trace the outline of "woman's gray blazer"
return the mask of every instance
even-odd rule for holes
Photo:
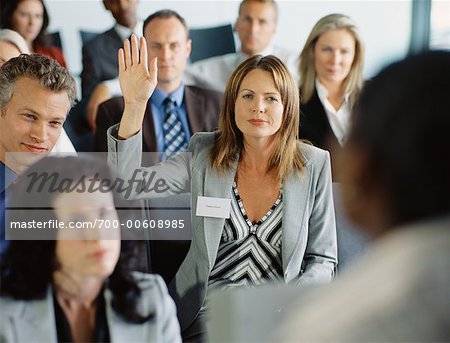
[[[104,292],[108,328],[111,342],[181,342],[180,328],[177,319],[175,306],[167,291],[167,287],[160,276],[135,272],[134,273],[142,292],[139,302],[139,311],[144,315],[154,313],[154,318],[142,324],[126,322],[111,306],[112,294],[107,287]],[[0,297],[0,342],[19,342],[57,342],[57,333],[54,309],[54,304],[52,288],[48,287],[47,295],[44,299],[30,300],[17,300],[7,297]]]
[[[295,283],[301,286],[331,282],[337,262],[337,250],[335,220],[332,193],[332,185],[329,154],[325,151],[299,142],[305,167],[304,173],[293,172],[283,184],[282,249],[282,263],[285,283]],[[186,329],[193,321],[201,308],[206,295],[208,279],[215,262],[225,219],[219,218],[196,216],[197,196],[231,199],[232,184],[235,177],[237,162],[226,172],[221,174],[210,168],[209,157],[210,149],[213,145],[214,133],[197,133],[191,139],[188,153],[183,153],[165,162],[153,167],[141,169],[139,173],[155,171],[157,178],[163,178],[170,188],[167,195],[187,192],[191,193],[192,242],[188,253],[170,285],[169,290],[177,305],[179,319],[182,330]],[[141,132],[126,140],[117,140],[117,125],[108,129],[108,161],[126,180],[130,180],[136,168],[140,168],[142,139]],[[154,193],[134,192],[133,198],[141,199],[162,196]]]

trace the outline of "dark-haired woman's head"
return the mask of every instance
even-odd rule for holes
[[[21,175],[15,185],[7,220],[8,226],[12,228],[12,223],[34,223],[32,230],[26,231],[27,237],[21,236],[22,240],[12,240],[2,264],[2,294],[8,294],[19,298],[28,299],[43,296],[49,284],[53,282],[54,273],[60,271],[82,278],[91,277],[104,280],[110,277],[115,269],[120,269],[118,273],[129,273],[134,269],[130,264],[131,251],[136,250],[136,244],[132,241],[125,241],[122,251],[122,261],[117,265],[121,249],[119,217],[115,207],[114,192],[105,185],[114,181],[113,175],[107,165],[92,158],[73,157],[48,157],[40,160]]]
[[[383,232],[394,226],[427,219],[450,213],[450,160],[449,156],[450,118],[449,112],[450,76],[450,53],[434,51],[411,57],[387,67],[366,85],[356,106],[353,119],[353,125],[341,166],[344,183],[344,201],[351,217],[360,224],[377,233]]]
[[[33,46],[34,44],[45,45],[48,41],[46,30],[49,24],[49,18],[47,10],[43,1],[41,0],[7,0],[2,7],[2,28],[7,28],[16,31],[22,35],[27,42],[29,46]]]

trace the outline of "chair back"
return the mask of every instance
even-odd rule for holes
[[[190,57],[191,62],[193,63],[200,60],[212,57],[236,52],[235,44],[232,25],[230,24],[220,26],[204,28],[190,28],[190,37],[192,40],[192,51]]]
[[[54,31],[56,32],[49,33],[48,35],[50,38],[50,44],[53,46],[57,47],[62,50],[63,50],[61,38],[61,35],[59,31]]]

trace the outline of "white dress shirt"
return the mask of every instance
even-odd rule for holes
[[[64,128],[62,128],[60,135],[57,141],[52,150],[53,153],[66,153],[69,155],[75,154],[76,156],[76,151],[73,145]]]
[[[345,143],[349,129],[350,125],[350,109],[349,100],[348,94],[344,96],[344,101],[338,110],[335,109],[328,99],[328,91],[324,85],[316,78],[315,83],[318,96],[324,108],[328,118],[331,127],[338,141],[341,146]]]
[[[229,78],[239,64],[251,56],[249,56],[241,52],[236,52],[199,61],[188,66],[186,71],[184,80],[186,84],[195,85],[224,92],[227,83]],[[280,47],[272,46],[262,52],[261,55],[274,55],[280,58],[286,65],[297,83],[299,79],[298,74],[299,58],[299,54]]]

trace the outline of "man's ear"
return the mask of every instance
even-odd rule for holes
[[[186,52],[187,58],[189,58],[192,50],[192,39],[190,38],[188,38],[186,44]]]

